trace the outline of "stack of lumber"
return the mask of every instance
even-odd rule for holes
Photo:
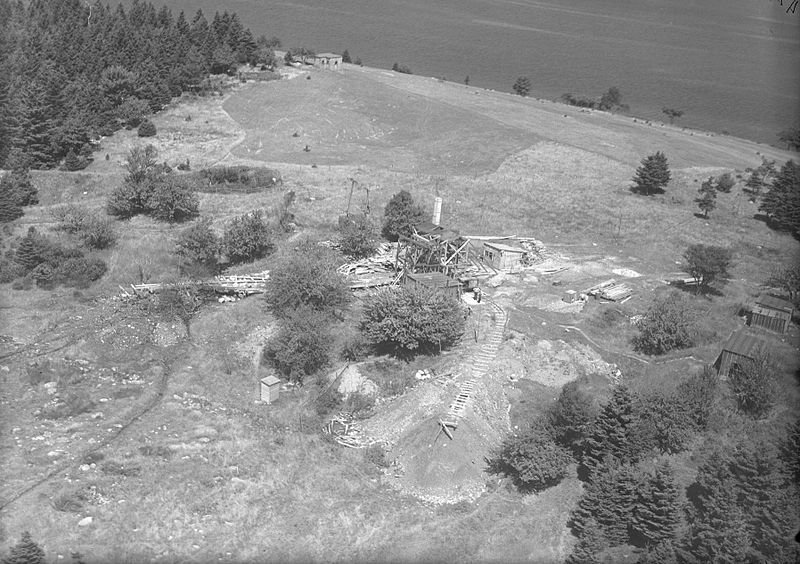
[[[614,284],[607,286],[600,290],[599,294],[601,298],[613,301],[619,301],[632,296],[633,290],[624,283]]]
[[[377,442],[367,437],[352,416],[346,413],[341,413],[323,426],[322,430],[326,434],[331,436],[338,444],[351,448],[365,448]]]
[[[336,270],[341,274],[347,276],[360,276],[372,274],[378,272],[388,272],[393,271],[397,248],[397,244],[387,243],[382,243],[372,256],[356,261],[342,265]]]
[[[264,293],[266,290],[266,283],[269,278],[269,270],[264,272],[247,275],[240,275],[216,276],[211,284],[215,291],[222,293],[236,293],[237,295],[244,296],[259,293]]]

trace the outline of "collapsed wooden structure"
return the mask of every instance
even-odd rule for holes
[[[200,288],[211,290],[219,294],[235,295],[236,297],[243,298],[253,294],[266,293],[266,283],[269,278],[269,270],[259,273],[244,275],[221,275],[209,280],[189,281],[183,281],[171,283],[130,284],[131,292],[120,286],[123,297],[130,297],[156,293],[167,289]]]

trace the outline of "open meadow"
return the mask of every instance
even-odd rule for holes
[[[390,196],[405,189],[428,209],[436,196],[443,198],[442,224],[465,235],[530,237],[544,243],[547,263],[564,269],[526,269],[484,288],[497,309],[475,304],[474,339],[442,355],[409,361],[372,357],[360,365],[363,374],[391,388],[391,377],[416,384],[377,405],[372,427],[393,426],[406,438],[395,459],[408,461],[429,453],[428,470],[447,455],[430,417],[454,392],[453,383],[415,382],[414,373],[427,367],[441,374],[462,371],[474,345],[489,346],[494,328],[501,336],[476,409],[486,427],[474,426],[474,453],[462,447],[464,492],[439,505],[406,487],[390,452],[345,448],[320,433],[326,418],[313,407],[321,388],[313,384],[287,391],[274,406],[258,402],[261,350],[277,324],[260,295],[228,303],[208,302],[188,321],[149,311],[145,304],[116,298],[132,283],[176,281],[181,273],[173,248],[182,227],[143,217],[114,221],[120,239],[103,253],[109,272],[89,289],[17,289],[0,284],[0,545],[11,545],[28,529],[53,561],[68,561],[78,551],[86,562],[427,561],[560,562],[576,543],[566,523],[583,490],[573,465],[566,480],[540,494],[519,494],[507,480],[484,472],[487,436],[496,443],[526,416],[551,406],[565,382],[585,376],[599,397],[607,397],[616,367],[633,389],[658,389],[715,361],[723,341],[744,324],[740,309],[760,294],[769,271],[800,256],[797,239],[768,227],[741,189],[746,168],[760,165],[762,156],[782,163],[798,155],[748,141],[379,69],[345,65],[341,71],[298,70],[278,82],[237,84],[222,96],[184,97],[153,118],[159,134],[147,140],[172,168],[188,160],[193,170],[216,165],[246,165],[279,170],[283,183],[252,194],[200,193],[200,213],[218,232],[234,217],[255,209],[276,210],[290,190],[296,231],[283,243],[288,249],[302,234],[325,241],[336,237],[337,219],[349,208],[366,210],[379,219]],[[719,296],[691,297],[703,320],[697,346],[655,359],[633,351],[631,317],[643,314],[680,267],[685,248],[695,242],[732,248],[731,278]],[[80,172],[33,172],[40,202],[5,229],[4,240],[23,235],[30,225],[45,232],[54,225],[52,210],[65,202],[103,211],[109,192],[124,180],[126,154],[145,141],[124,130],[104,139],[92,165]],[[797,417],[798,330],[795,325],[772,340],[784,393],[776,418]],[[642,197],[629,189],[639,161],[657,150],[666,153],[673,177],[664,194]],[[625,280],[635,292],[626,304],[589,302],[569,309],[560,301],[566,289],[582,290],[611,277]],[[720,196],[708,218],[699,218],[694,200],[701,182],[725,172],[732,173],[738,185]],[[53,399],[50,383],[73,398],[68,413],[47,417]],[[690,484],[696,466],[687,454],[674,457],[682,486]],[[272,266],[270,257],[234,268],[237,273],[260,272]],[[346,363],[337,360],[330,370],[337,373]]]

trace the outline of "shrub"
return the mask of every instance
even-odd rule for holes
[[[247,214],[234,218],[228,226],[223,235],[221,247],[228,260],[232,264],[237,264],[254,260],[266,256],[274,247],[272,236],[272,231],[264,220],[262,210],[257,210]]]
[[[633,432],[635,438],[632,442],[639,445],[642,450],[656,449],[661,453],[673,454],[683,451],[689,441],[698,429],[693,416],[680,395],[667,393],[660,391],[653,391],[637,397],[635,403],[635,428]]]
[[[65,418],[81,414],[92,410],[95,404],[87,393],[82,391],[69,391],[54,404],[48,404],[41,410],[40,417],[52,420]]]
[[[340,246],[343,253],[351,257],[358,259],[370,256],[374,253],[377,247],[376,229],[369,215],[362,213],[362,214],[339,216]]]
[[[515,93],[523,97],[527,97],[530,91],[531,87],[531,82],[529,77],[523,76],[519,76],[515,82],[512,88]]]
[[[125,99],[123,103],[117,107],[115,111],[117,119],[128,129],[140,126],[150,112],[150,106],[147,101],[132,96]],[[139,137],[146,137],[155,135],[155,128],[153,125],[153,133],[149,135],[142,135],[141,130],[139,132]]]
[[[517,487],[523,491],[538,492],[558,484],[565,477],[568,465],[574,461],[568,451],[555,442],[548,428],[542,422],[535,422],[532,427],[519,435],[506,439],[496,457],[490,464],[490,471],[497,473],[501,472],[511,477]]]
[[[176,252],[179,256],[190,264],[195,263],[209,268],[214,271],[217,266],[220,242],[218,237],[211,227],[211,220],[206,218],[185,229],[180,233],[176,246]]]
[[[702,371],[683,380],[678,384],[676,392],[682,403],[682,409],[690,416],[695,427],[699,432],[706,429],[716,400],[717,390],[719,379],[717,371],[707,365]]]
[[[385,207],[384,212],[384,219],[382,229],[383,236],[390,241],[397,241],[400,235],[408,236],[412,234],[412,227],[417,224],[423,221],[425,217],[425,212],[414,200],[410,193],[402,189],[392,197]]]
[[[328,313],[335,313],[348,305],[353,297],[343,277],[337,272],[338,261],[334,252],[330,249],[310,241],[305,241],[296,247],[287,251],[279,257],[271,271],[267,286],[267,297],[271,310],[279,317],[285,316],[300,306],[308,306],[316,310]]]
[[[729,386],[736,399],[737,405],[740,410],[756,419],[766,417],[776,402],[779,390],[776,376],[777,367],[771,356],[761,350],[753,359],[748,359],[734,366],[729,374]]]
[[[264,356],[282,376],[292,381],[301,383],[308,377],[318,372],[328,364],[331,350],[331,338],[329,330],[330,320],[326,314],[307,306],[300,306],[284,317],[277,333],[268,341],[264,351]]]
[[[54,219],[58,222],[57,229],[76,235],[86,247],[96,249],[104,249],[113,245],[116,241],[117,235],[110,221],[106,218],[73,204],[69,204],[54,209],[51,213]]]
[[[10,173],[3,176],[0,180],[0,192],[8,191],[12,194],[18,205],[24,207],[38,204],[38,192],[32,181],[29,170],[23,167],[21,168],[14,168]]]
[[[32,538],[29,532],[25,531],[22,535],[20,541],[15,545],[10,548],[9,555],[3,558],[3,564],[45,564],[45,552]]]
[[[639,334],[634,340],[635,349],[647,354],[660,355],[675,349],[679,349],[694,346],[697,333],[697,324],[692,305],[685,296],[677,292],[672,292],[664,296],[656,298],[644,316],[638,324]]]
[[[156,127],[149,119],[144,119],[141,123],[138,128],[137,133],[139,137],[151,137],[156,136],[157,132]]]
[[[1,184],[0,185],[0,223],[8,223],[24,215],[24,211],[17,201],[15,195]]]
[[[4,283],[8,283],[25,274],[25,270],[20,264],[4,258],[0,258],[0,284]]]
[[[196,194],[180,179],[165,175],[161,181],[155,183],[147,198],[146,204],[149,215],[158,220],[172,222],[181,222],[198,216],[199,200]]]
[[[67,154],[65,158],[62,170],[70,172],[84,169],[88,165],[88,161],[84,158],[80,157],[71,149]]]
[[[46,260],[46,254],[51,244],[48,239],[37,232],[33,226],[29,227],[26,235],[21,241],[15,252],[15,261],[27,272],[31,271],[37,266]]]
[[[361,330],[369,341],[375,345],[389,348],[402,355],[435,352],[453,345],[459,340],[463,332],[465,321],[460,302],[451,295],[441,291],[422,288],[395,287],[382,290],[366,299],[361,325]]]
[[[724,173],[716,178],[716,182],[715,187],[717,191],[725,193],[729,193],[735,185],[736,183],[731,173]]]

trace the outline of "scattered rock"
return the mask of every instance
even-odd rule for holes
[[[93,517],[89,516],[82,519],[78,522],[78,526],[80,527],[84,527],[90,525],[93,521]]]

